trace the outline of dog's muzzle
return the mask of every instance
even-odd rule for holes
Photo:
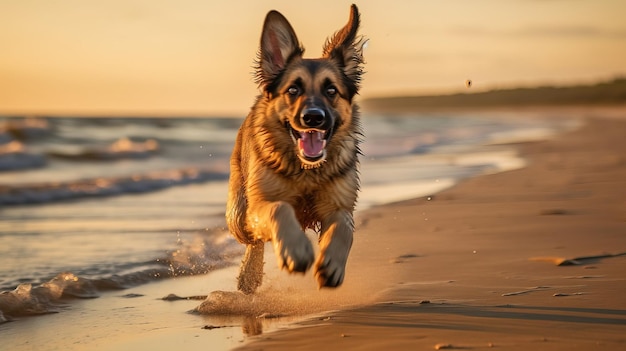
[[[319,166],[326,158],[326,145],[332,133],[332,124],[328,115],[324,110],[316,107],[312,107],[303,110],[300,116],[300,124],[305,128],[302,130],[297,130],[286,121],[286,125],[298,150],[298,155],[303,164],[303,168],[314,168]]]

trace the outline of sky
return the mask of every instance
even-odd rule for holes
[[[589,83],[626,75],[626,0],[409,0],[405,1],[357,0],[280,1],[260,0],[239,1],[177,0],[0,0],[0,114],[164,115],[175,116],[245,116],[259,91],[252,74],[264,16],[272,8],[286,15],[306,49],[305,57],[319,57],[324,40],[347,22],[350,3],[357,3],[362,15],[361,33],[369,39],[361,98],[413,94],[441,94],[468,91],[464,81],[472,79],[472,91],[523,86]]]

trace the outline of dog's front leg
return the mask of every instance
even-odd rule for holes
[[[319,287],[337,287],[342,284],[344,277],[347,258],[353,242],[354,222],[352,213],[345,211],[339,211],[326,218],[322,223],[322,233],[319,241],[320,247],[320,254],[315,264],[315,276]]]
[[[272,241],[277,259],[279,268],[285,268],[290,272],[305,272],[312,266],[314,259],[314,251],[311,243],[302,230],[300,225],[296,217],[293,207],[287,203],[282,201],[257,203],[248,220],[256,239],[267,241]]]

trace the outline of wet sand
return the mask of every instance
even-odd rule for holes
[[[626,109],[612,111],[611,118],[587,118],[583,128],[545,141],[514,145],[530,164],[524,169],[473,178],[435,196],[398,203],[369,210],[359,227],[348,269],[347,289],[362,278],[377,283],[361,294],[377,295],[374,303],[336,312],[323,313],[292,328],[250,338],[239,350],[314,350],[327,349],[392,350],[415,349],[588,350],[592,349],[619,350],[626,348],[626,255],[626,141]]]

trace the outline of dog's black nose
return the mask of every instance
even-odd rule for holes
[[[316,128],[321,127],[324,123],[326,119],[326,113],[322,109],[314,107],[315,108],[308,108],[303,110],[301,114],[301,122],[303,126],[311,128]]]

